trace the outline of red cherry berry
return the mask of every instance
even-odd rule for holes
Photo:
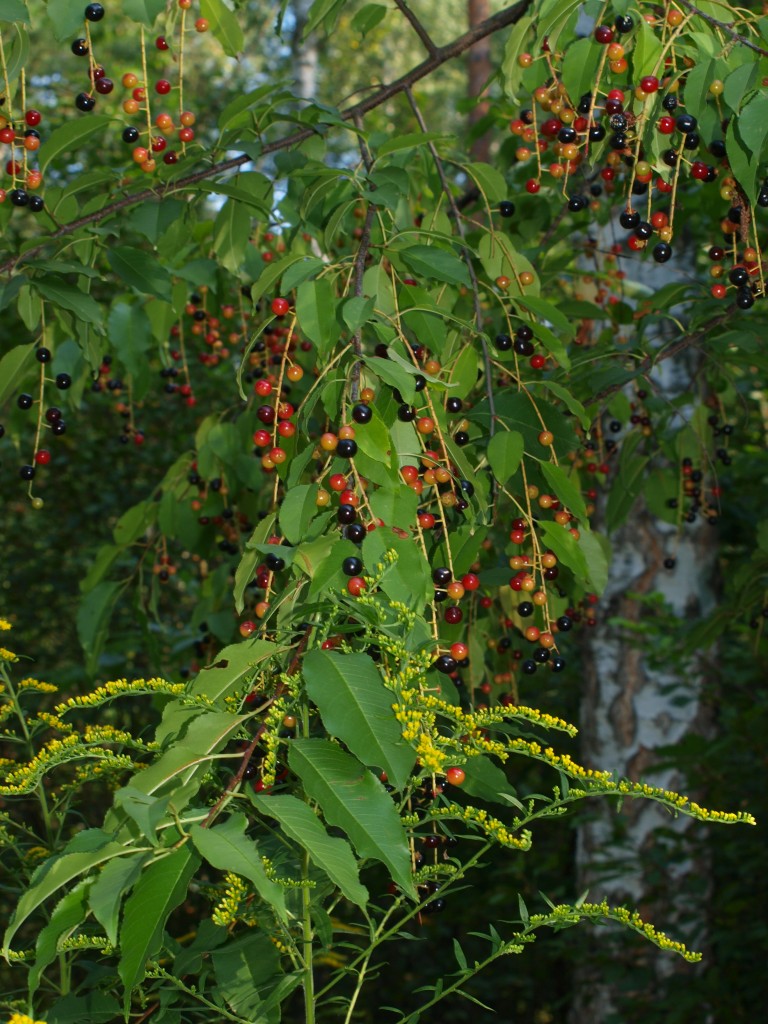
[[[40,124],[42,117],[41,113],[38,111],[33,109],[26,112],[25,119],[26,124],[31,127],[35,127]]]
[[[640,87],[641,91],[647,94],[651,94],[657,92],[659,87],[659,81],[657,77],[652,75],[649,75],[642,78],[640,82]]]
[[[456,786],[460,786],[464,783],[466,776],[464,770],[458,767],[452,767],[447,770],[446,775],[446,781],[452,785]]]
[[[167,80],[162,79],[158,80],[155,86],[155,90],[158,94],[163,95],[167,95],[171,90],[171,83]]]
[[[166,51],[169,49],[169,45],[165,37],[161,35],[156,38],[155,43],[156,48],[161,51]]]
[[[537,194],[540,190],[540,182],[534,179],[529,179],[526,183],[525,187],[527,192],[530,194]]]
[[[606,45],[613,41],[613,31],[609,26],[603,25],[597,27],[594,32],[594,37],[597,42]]]
[[[657,126],[660,133],[667,135],[672,134],[675,130],[675,121],[672,117],[664,116],[659,119]]]
[[[287,299],[278,297],[272,300],[271,307],[272,313],[276,316],[283,316],[288,312],[290,305]]]
[[[537,354],[530,358],[530,364],[532,368],[538,370],[544,367],[546,362],[546,358],[543,355]]]
[[[347,583],[347,589],[350,595],[355,596],[359,596],[366,588],[365,580],[362,577],[356,576],[349,579]]]
[[[40,449],[35,453],[34,460],[38,465],[48,465],[51,460],[51,455],[49,451],[45,449]]]
[[[239,627],[239,631],[244,638],[248,638],[256,631],[257,627],[253,621],[248,620],[241,623]]]

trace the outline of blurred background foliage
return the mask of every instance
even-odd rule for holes
[[[709,666],[706,697],[717,727],[714,738],[690,737],[664,754],[706,793],[708,805],[750,810],[759,820],[756,830],[695,829],[685,842],[705,844],[711,858],[711,877],[700,879],[702,898],[708,898],[711,947],[703,965],[682,984],[676,975],[664,991],[651,987],[634,939],[617,933],[614,947],[603,947],[602,971],[619,973],[627,997],[617,1024],[688,1024],[701,1021],[701,1004],[708,1006],[711,1021],[750,1024],[764,1015],[768,926],[766,748],[768,721],[764,593],[754,592],[748,573],[768,489],[763,352],[745,353],[743,376],[735,385],[745,396],[737,417],[732,464],[721,472],[723,511],[712,541],[718,544],[721,602],[714,614],[722,633]],[[56,478],[37,487],[46,504],[44,514],[33,512],[16,485],[18,455],[4,448],[0,462],[0,611],[14,622],[14,648],[34,653],[34,671],[68,691],[85,686],[76,622],[81,580],[127,506],[150,494],[178,453],[193,444],[194,414],[175,403],[170,417],[157,365],[151,365],[156,382],[140,405],[145,444],[121,444],[121,417],[110,394],[95,390],[61,400],[79,406],[58,449]],[[452,939],[457,936],[471,959],[471,932],[491,915],[515,919],[519,892],[532,912],[544,909],[540,891],[555,903],[574,895],[574,845],[559,821],[539,830],[535,861],[506,856],[487,862],[488,905],[458,900],[424,923],[420,934],[386,950],[388,958],[357,1019],[374,1024],[383,992],[390,1003],[406,1006],[413,988],[431,981],[452,957]],[[198,111],[204,144],[215,144],[217,115],[234,96],[267,82],[293,86],[297,62],[296,11],[286,8],[281,38],[274,37],[275,3],[238,3],[246,33],[245,54],[234,68],[204,36],[193,41],[185,87],[189,107]],[[200,595],[171,584],[157,596],[155,617],[144,600],[127,599],[118,605],[100,670],[107,677],[165,673],[177,679],[203,651],[211,625],[195,613]],[[420,46],[393,8],[360,39],[361,4],[347,6],[331,36],[318,41],[316,102],[342,105],[384,80],[392,80],[420,60]],[[539,939],[531,950],[472,982],[473,995],[499,1011],[498,1020],[543,1024],[567,1020],[573,969],[583,955],[583,934],[567,931]],[[63,100],[81,89],[83,68],[66,45],[42,36],[34,41],[39,76],[31,82],[38,106],[53,118]],[[455,132],[465,125],[468,108],[465,69],[457,62],[418,86],[427,126]],[[668,640],[688,630],[699,647],[707,635],[700,622],[672,622],[670,611],[656,605],[646,619],[640,643],[661,653],[668,668],[684,671],[686,652]],[[101,29],[97,56],[116,80],[136,62],[136,27],[111,13]],[[521,701],[578,722],[579,672],[576,668],[558,688],[522,682]],[[435,29],[438,44],[455,35],[467,23],[464,0],[420,0],[420,13]],[[81,165],[68,172],[98,173],[116,182],[122,172],[121,121],[99,152],[83,151]],[[370,114],[369,127],[396,133],[415,129],[402,97]],[[513,160],[504,121],[511,112],[498,103],[487,122],[502,162]],[[231,384],[231,366],[225,362],[195,382],[200,402]],[[478,1008],[455,1000],[441,1011],[443,1024],[462,1024],[478,1019]],[[25,329],[7,309],[0,324],[0,338],[4,349]],[[520,784],[521,796],[549,783],[529,766]],[[670,833],[664,857],[697,857]],[[540,215],[524,197],[519,210],[541,232]],[[0,225],[10,234],[22,223],[0,208]],[[158,73],[166,58],[157,51],[151,58]],[[137,570],[133,559],[124,563],[126,578]],[[262,250],[281,245],[278,225],[275,240]],[[164,439],[169,429],[175,435],[173,448]]]

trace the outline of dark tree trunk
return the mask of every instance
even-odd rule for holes
[[[490,37],[477,43],[468,50],[468,94],[471,99],[481,97],[492,72],[491,58]],[[468,0],[468,21],[470,29],[490,16],[489,0]],[[474,138],[470,148],[472,159],[478,161],[487,161],[489,157],[491,134],[487,132]],[[480,100],[470,114],[470,127],[474,125],[487,115],[489,107],[488,101]]]

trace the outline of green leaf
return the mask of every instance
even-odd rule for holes
[[[157,255],[128,246],[121,246],[107,250],[108,261],[114,272],[124,281],[142,295],[151,295],[164,300],[170,299],[171,285],[169,272],[159,263]]]
[[[257,795],[249,791],[250,800],[264,816],[277,819],[282,832],[308,852],[312,861],[325,872],[347,899],[361,907],[365,907],[369,899],[368,890],[359,882],[357,862],[347,840],[330,837],[317,816],[306,803],[291,795],[276,794],[266,797]]]
[[[516,473],[521,463],[524,449],[524,440],[521,434],[516,431],[499,431],[488,442],[487,453],[488,461],[499,484],[506,484]]]
[[[633,58],[633,70],[636,82],[640,80],[643,76],[652,74],[657,71],[662,53],[662,43],[658,36],[644,18],[640,17],[636,21],[638,25],[638,33],[635,39],[635,46]]]
[[[246,934],[220,948],[213,951],[211,957],[215,974],[217,996],[223,998],[234,1013],[260,1024],[272,1024],[279,1019],[269,1013],[266,988],[270,980],[284,977],[280,970],[279,953],[268,936],[259,930],[253,930],[250,934]]]
[[[187,844],[169,853],[160,855],[147,867],[127,900],[120,935],[121,956],[118,971],[124,987],[124,1012],[128,1014],[133,991],[145,976],[147,960],[159,951],[162,944],[165,925],[172,911],[186,899],[189,883],[200,863]]]
[[[413,149],[431,142],[442,140],[451,140],[452,136],[439,132],[417,132],[411,133],[399,134],[385,142],[377,147],[376,159],[406,149]]]
[[[55,306],[59,306],[74,313],[78,319],[86,323],[99,325],[102,321],[102,308],[90,295],[86,294],[77,288],[58,281],[35,279],[29,282],[41,295]]]
[[[522,81],[524,69],[518,64],[518,57],[523,52],[523,46],[534,20],[530,15],[524,15],[514,24],[506,40],[501,67],[501,77],[503,93],[510,100],[517,103],[518,95],[518,90]]]
[[[216,655],[216,660],[212,665],[201,670],[190,686],[191,695],[205,698],[213,703],[222,705],[226,698],[244,687],[245,681],[254,676],[262,664],[287,648],[263,639],[256,639],[242,642],[225,647]]]
[[[113,539],[118,546],[128,546],[144,535],[149,526],[157,519],[157,503],[147,500],[138,503],[130,508],[120,517],[113,530]]]
[[[78,608],[76,620],[78,637],[86,658],[86,672],[91,676],[96,673],[100,657],[107,638],[111,616],[118,598],[125,587],[124,582],[104,581],[84,595]]]
[[[152,765],[137,773],[130,783],[141,792],[149,794],[173,791],[175,811],[179,812],[197,791],[202,777],[209,767],[208,762],[241,727],[247,717],[224,712],[199,712],[195,709],[183,708],[177,703],[168,706],[176,713],[168,722],[164,716],[163,724],[156,737],[158,741],[173,735],[175,739]],[[183,728],[183,739],[179,739],[178,730]]]
[[[494,280],[501,275],[511,279],[508,294],[520,301],[521,291],[517,278],[520,273],[527,272],[534,274],[533,284],[526,286],[526,298],[538,294],[540,286],[538,274],[528,258],[518,251],[510,239],[498,232],[487,232],[483,234],[478,245],[478,253],[484,270],[489,279]]]
[[[140,854],[113,859],[107,862],[96,879],[91,885],[88,895],[88,903],[96,919],[102,926],[109,941],[115,946],[118,941],[118,927],[120,908],[123,900],[140,876],[148,854]]]
[[[280,526],[286,539],[293,545],[297,545],[305,538],[307,527],[318,511],[316,503],[317,485],[300,485],[289,490],[283,499],[278,516]]]
[[[153,345],[150,321],[142,306],[135,303],[118,302],[111,309],[107,320],[108,334],[116,353],[132,380],[134,399],[140,400],[144,397],[150,381],[148,351]]]
[[[503,793],[513,797],[517,791],[510,784],[503,770],[487,756],[470,757],[463,767],[466,776],[465,781],[462,785],[462,790],[471,796],[504,804],[509,803],[504,798]]]
[[[83,152],[83,147],[87,145],[89,139],[105,132],[107,127],[113,120],[110,115],[102,114],[94,114],[84,119],[79,118],[70,120],[54,130],[46,140],[40,151],[39,167],[44,173],[53,160],[64,154],[69,154],[70,163],[74,152]],[[82,11],[78,22],[82,25]]]
[[[304,282],[298,287],[296,295],[296,312],[299,324],[303,331],[316,345],[321,356],[330,349],[338,338],[339,330],[336,318],[336,307],[337,301],[333,287],[327,277]]]
[[[577,540],[573,536],[568,529],[559,524],[549,521],[539,522],[539,530],[544,542],[553,552],[562,563],[572,570],[579,581],[586,582],[589,574],[586,557]]]
[[[726,134],[726,147],[729,164],[734,175],[743,189],[751,204],[755,204],[757,191],[757,179],[760,157],[759,151],[756,153],[748,148],[741,137],[739,129],[740,119],[733,117],[729,122]]]
[[[114,806],[120,809],[136,823],[140,835],[147,839],[152,846],[159,847],[159,839],[156,833],[157,826],[166,816],[169,797],[159,798],[148,795],[129,785],[117,790],[113,799]]]
[[[241,269],[250,237],[251,226],[250,215],[239,201],[229,198],[219,211],[214,222],[213,239],[213,247],[221,264],[232,273],[238,273]]]
[[[370,319],[375,307],[373,299],[361,296],[357,296],[347,300],[343,305],[342,310],[342,317],[346,325],[351,332],[354,332]]]
[[[550,462],[542,462],[541,467],[544,476],[557,497],[578,519],[583,520],[587,518],[585,502],[580,489],[569,474],[562,467]]]
[[[190,835],[197,850],[206,861],[219,870],[233,872],[251,881],[259,894],[277,913],[282,920],[287,921],[284,892],[278,884],[267,877],[262,860],[262,855],[255,841],[245,834],[248,823],[245,814],[238,813],[229,817],[226,821],[211,828],[205,828],[196,824],[191,827]]]
[[[109,837],[98,830],[88,830],[98,835],[87,837],[88,841],[97,844],[92,848],[75,852],[64,852],[44,862],[35,872],[29,884],[19,900],[6,930],[3,941],[3,951],[6,955],[12,939],[18,929],[36,909],[42,905],[52,894],[65,885],[70,885],[73,881],[93,868],[127,852],[122,844],[109,841]],[[82,845],[82,833],[79,838]],[[67,850],[74,844],[70,843]]]
[[[724,79],[723,99],[734,112],[739,112],[744,95],[756,85],[759,74],[759,66],[757,62],[750,62],[732,70]]]
[[[4,355],[0,361],[0,406],[5,402],[7,398],[17,390],[18,383],[24,376],[28,368],[35,364],[34,353],[36,347],[35,343],[14,347]]]
[[[128,16],[131,20],[139,22],[152,27],[158,14],[165,9],[166,5],[165,0],[123,0],[122,7],[122,12]]]
[[[28,988],[29,998],[33,997],[39,985],[44,970],[53,962],[57,955],[59,941],[69,936],[85,918],[87,910],[87,898],[88,892],[87,883],[82,881],[61,899],[52,912],[50,920],[37,936],[35,948],[35,959],[28,978]]]
[[[231,57],[238,57],[244,48],[244,37],[240,22],[235,14],[220,0],[201,0],[200,7],[202,16],[208,20],[214,37],[218,40],[226,54]]]
[[[604,591],[608,581],[609,566],[611,555],[611,546],[607,538],[590,530],[581,530],[579,544],[587,564],[587,580],[595,592],[599,595]]]
[[[598,59],[598,54],[602,47],[596,47],[591,35],[585,38],[575,40],[566,49],[561,70],[561,79],[567,90],[569,95],[576,99],[589,92],[596,75]]]
[[[387,7],[380,4],[370,3],[365,5],[356,12],[351,23],[353,29],[365,35],[380,23],[386,15],[388,11]]]
[[[625,522],[631,509],[642,490],[645,479],[645,471],[649,461],[649,456],[635,455],[632,447],[625,444],[622,448],[616,473],[612,480],[608,496],[605,515],[607,532],[611,533]],[[625,457],[625,451],[629,453]]]
[[[410,268],[415,273],[426,280],[435,280],[455,284],[469,286],[470,282],[467,267],[463,260],[454,253],[434,246],[418,245],[414,245],[397,250],[397,253]]]
[[[0,21],[9,22],[21,22],[26,24],[30,24],[29,13],[24,0],[0,0]]]
[[[386,551],[393,551],[398,555],[397,560],[386,570],[380,584],[381,590],[391,599],[399,602],[420,613],[433,593],[430,567],[419,545],[410,538],[402,538],[392,531],[385,528],[377,528],[366,536],[363,542],[362,549],[364,564],[374,565],[383,560]],[[413,520],[402,518],[401,522],[406,523]],[[415,505],[412,510],[415,517],[416,509]],[[411,508],[405,510],[410,516]]]
[[[318,739],[297,739],[290,744],[288,760],[290,768],[298,775],[308,795],[318,803],[327,822],[342,829],[350,838],[360,857],[378,860],[387,866],[394,881],[409,895],[414,895],[409,848],[396,807],[381,783],[354,758],[329,741]]]
[[[419,372],[414,366],[414,373],[410,373],[403,367],[383,357],[375,356],[371,357],[364,357],[364,363],[382,380],[399,390],[405,403],[410,403],[415,399],[415,374]]]
[[[333,651],[313,650],[304,657],[302,672],[308,695],[318,708],[328,733],[341,740],[358,759],[369,767],[384,770],[397,790],[403,790],[416,759],[414,749],[402,739],[402,731],[393,711],[394,694],[384,684],[380,673],[373,661],[366,654],[343,654]]]
[[[768,135],[768,96],[761,91],[742,108],[738,118],[738,133],[747,150],[758,157]]]
[[[46,8],[54,38],[60,42],[67,40],[80,34],[83,24],[83,11],[80,4],[74,3],[70,0],[47,0]]]
[[[251,294],[254,304],[258,302],[260,298],[273,288],[289,267],[306,259],[305,254],[291,254],[285,256],[275,263],[263,264],[263,271],[251,288]]]

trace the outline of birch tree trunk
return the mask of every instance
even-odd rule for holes
[[[622,776],[696,796],[696,781],[660,759],[659,748],[675,745],[691,733],[710,735],[713,719],[701,696],[708,668],[700,656],[684,662],[674,655],[664,663],[655,658],[653,633],[642,632],[654,610],[642,599],[659,594],[678,617],[698,617],[713,605],[718,533],[706,520],[684,527],[682,531],[653,517],[641,498],[625,523],[612,538],[613,557],[608,586],[599,604],[597,623],[586,638],[584,687],[581,711],[581,757],[586,766],[614,769]],[[618,813],[615,804],[596,803],[577,832],[577,869],[579,892],[589,889],[589,900],[631,906],[669,934],[706,953],[709,865],[698,834],[696,847],[688,840],[688,830],[700,830],[702,825],[687,818],[672,818],[666,810],[651,802],[627,801]],[[602,928],[583,938],[570,1024],[605,1024],[672,1020],[667,1007],[657,1000],[666,978],[679,973],[679,985],[695,985],[697,969],[645,943],[635,942]],[[691,358],[661,363],[651,382],[659,394],[671,401],[689,389],[695,367]],[[704,1004],[696,1014],[697,1024],[709,1020]],[[674,570],[664,568],[664,559],[676,558]]]
[[[309,13],[313,0],[295,0],[292,6],[295,22],[295,27],[291,37],[291,47],[293,60],[296,94],[305,101],[311,101],[316,97],[319,57],[317,39],[313,32],[306,40],[303,36]]]

